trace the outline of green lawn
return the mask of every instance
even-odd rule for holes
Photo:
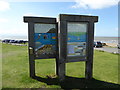
[[[36,60],[36,75],[40,77],[36,79],[38,80],[32,79],[29,76],[28,53],[27,46],[17,46],[6,44],[2,44],[2,87],[5,88],[65,88],[66,86],[69,87],[73,85],[75,89],[76,88],[78,87],[75,85],[79,85],[80,82],[84,83],[85,79],[84,81],[85,73],[84,75],[85,69],[85,63],[83,62],[67,63],[66,68],[66,73],[68,80],[72,83],[61,84],[59,83],[57,78],[55,78],[51,79],[46,76],[54,76],[55,74],[55,59],[45,60]],[[116,84],[118,84],[118,55],[113,54],[105,52],[95,51],[94,54],[94,61],[93,76],[94,80],[92,80],[92,85],[88,83],[88,87],[98,87],[95,85],[98,85],[100,87],[104,86],[106,82],[106,85],[113,85],[113,87],[117,87]]]

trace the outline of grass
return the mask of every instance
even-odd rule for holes
[[[31,79],[29,76],[29,70],[28,57],[28,53],[27,46],[17,46],[6,44],[2,44],[2,88],[64,88],[68,87],[75,88],[81,88],[78,86],[83,85],[84,88],[83,82],[84,83],[85,83],[84,76],[85,78],[85,73],[84,75],[85,69],[85,62],[81,62],[69,63],[66,64],[66,71],[67,79],[65,83],[64,82],[61,84],[59,83],[57,78],[50,78],[46,76],[54,76],[55,74],[55,59],[37,60],[36,61],[36,75],[40,77],[36,77],[36,79]],[[117,87],[116,84],[118,84],[118,55],[113,54],[105,52],[95,51],[94,54],[94,62],[93,75],[94,79],[92,81],[88,82],[87,83],[88,87],[98,87],[96,86],[102,87],[106,87],[110,85],[110,88],[112,84],[112,86]],[[74,87],[71,87],[72,86]]]

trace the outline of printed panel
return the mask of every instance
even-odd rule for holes
[[[53,57],[53,59],[56,55],[56,25],[54,24],[35,24],[35,30],[34,28],[35,32],[34,36],[35,46],[35,56],[38,58],[42,58],[51,57],[49,58]]]
[[[73,22],[68,22],[67,24],[68,34],[67,49],[67,56],[86,56],[86,43],[87,29],[87,23],[83,23]]]

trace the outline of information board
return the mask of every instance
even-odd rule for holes
[[[66,63],[73,62],[85,61],[85,78],[88,79],[92,79],[93,67],[93,53],[94,47],[93,49],[94,35],[94,23],[97,22],[98,22],[98,16],[77,15],[62,14],[59,15],[58,23],[56,18],[42,17],[24,17],[24,22],[28,22],[28,35],[29,41],[28,45],[29,59],[29,67],[30,77],[34,78],[34,80],[36,76],[35,73],[35,59],[40,59],[40,60],[44,59],[55,58],[56,60],[56,73],[58,76],[60,81],[61,81],[65,80],[66,70]]]
[[[67,56],[86,56],[86,42],[87,38],[86,40],[87,36],[87,23],[72,22],[68,22],[67,25],[67,30],[68,28],[67,33],[68,33],[67,37],[68,37],[67,44],[67,48],[68,52],[67,50]]]
[[[56,55],[56,25],[54,24],[34,24],[34,32],[35,30],[34,35],[35,49],[35,57],[40,58],[49,57],[53,57],[53,59]]]

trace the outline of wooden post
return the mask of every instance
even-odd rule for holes
[[[55,64],[56,68],[55,66],[55,72],[58,77],[58,70],[59,64],[58,63],[58,59],[56,57],[56,66]]]
[[[30,77],[33,78],[35,77],[35,66],[34,53],[34,42],[33,44],[34,40],[34,33],[33,35],[34,31],[34,23],[30,22],[28,24],[28,35],[29,41],[29,45],[28,50],[29,48],[29,65]]]
[[[65,50],[67,46],[68,45],[65,45],[67,41],[66,38],[67,40],[66,35],[66,31],[65,33],[63,29],[66,29],[67,25],[66,27],[66,22],[64,21],[59,21],[58,26],[59,34],[58,32],[58,37],[59,41],[58,39],[59,43],[58,41],[59,48],[58,61],[58,65],[59,63],[58,68],[58,72],[59,80],[62,81],[65,79],[65,59],[67,52],[68,51],[64,52],[62,51]]]
[[[86,79],[92,79],[93,67],[93,52],[94,38],[94,22],[89,22],[88,29],[88,40],[87,53],[88,51],[87,56],[86,67],[85,70],[86,68],[85,75]]]
[[[58,72],[59,80],[62,81],[65,79],[65,63],[60,63],[59,61]]]
[[[29,59],[29,65],[30,77],[33,78],[35,77],[35,62],[34,58],[30,56]]]
[[[59,44],[58,39],[58,23],[56,23],[56,30],[57,28],[56,38],[57,42],[56,40],[56,68],[55,66],[56,70],[56,75],[59,76],[59,47],[58,42]]]

